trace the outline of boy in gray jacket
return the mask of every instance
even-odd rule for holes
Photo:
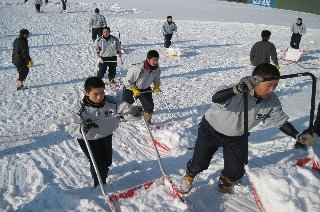
[[[267,30],[263,30],[261,33],[262,41],[256,42],[252,47],[250,53],[250,64],[254,66],[257,66],[263,63],[270,63],[270,57],[277,68],[278,68],[279,71],[280,69],[278,61],[276,49],[273,43],[269,42],[270,36],[271,36],[271,32]]]
[[[172,21],[172,16],[167,16],[167,21],[163,23],[162,30],[162,32],[164,36],[165,41],[164,46],[165,48],[169,48],[171,44],[171,40],[174,33],[175,32],[177,31],[177,27],[175,23],[175,22]]]
[[[238,84],[230,88],[219,91],[213,95],[212,100],[215,104],[208,110],[199,125],[197,138],[194,150],[193,158],[188,162],[187,167],[186,174],[180,185],[180,193],[188,193],[192,188],[192,184],[195,176],[199,173],[208,168],[214,153],[221,147],[223,147],[224,168],[220,174],[219,183],[219,191],[224,193],[231,192],[235,182],[241,179],[245,172],[244,166],[247,162],[247,147],[244,141],[244,130],[243,103],[244,99],[243,94],[246,91],[251,92],[248,96],[248,128],[249,130],[256,126],[262,121],[267,127],[276,127],[286,134],[294,138],[300,143],[305,144],[310,143],[315,139],[309,134],[304,134],[300,133],[287,121],[288,117],[282,110],[281,104],[277,96],[273,93],[278,84],[278,80],[262,81],[267,78],[276,77],[280,76],[278,69],[273,65],[265,63],[257,66],[254,70],[251,76],[242,78]]]
[[[302,35],[306,33],[306,26],[302,23],[302,19],[300,18],[298,18],[296,23],[291,26],[291,30],[292,34],[290,44],[291,47],[295,49],[299,49],[299,43],[300,45]]]
[[[115,80],[117,63],[117,57],[121,52],[121,46],[119,40],[114,36],[110,34],[110,28],[108,27],[103,27],[102,31],[103,35],[96,40],[94,44],[95,46],[97,61],[99,64],[99,70],[96,76],[102,79],[108,68],[108,76],[109,82],[112,84],[116,84]]]
[[[151,123],[152,114],[154,109],[154,104],[152,96],[152,92],[156,93],[160,92],[160,76],[161,72],[158,65],[159,55],[158,51],[152,50],[147,53],[147,59],[141,64],[137,64],[129,68],[127,75],[124,80],[123,97],[122,96],[123,103],[119,107],[119,111],[125,112],[131,109],[132,105],[135,101],[134,97],[140,99],[144,112],[144,116],[148,124],[152,124]],[[154,85],[153,89],[149,86],[153,83]]]
[[[90,17],[89,24],[89,32],[92,32],[92,38],[93,42],[97,39],[95,38],[102,36],[102,28],[108,25],[107,24],[105,17],[103,15],[99,14],[100,11],[97,7],[95,10],[95,14],[94,14]]]
[[[68,128],[69,133],[73,136],[77,138],[78,143],[88,159],[90,164],[90,170],[94,183],[94,187],[98,186],[99,182],[92,163],[89,153],[82,135],[79,128],[84,127],[84,132],[92,150],[94,158],[97,164],[102,180],[105,185],[108,172],[112,162],[112,138],[113,132],[119,127],[119,121],[115,116],[117,112],[117,101],[111,96],[106,96],[104,91],[105,85],[101,79],[97,77],[90,77],[85,82],[84,88],[85,92],[84,98],[75,105],[73,109],[71,122]]]

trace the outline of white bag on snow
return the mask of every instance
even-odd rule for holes
[[[290,48],[286,48],[288,49],[286,50],[283,57],[281,57],[281,59],[286,60],[292,62],[297,62],[299,61],[301,56],[304,52],[304,50]]]

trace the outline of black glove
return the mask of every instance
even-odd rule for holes
[[[246,92],[246,91],[251,92],[260,81],[261,83],[264,79],[261,77],[256,75],[254,76],[247,76],[240,79],[239,84],[235,85],[233,88],[233,92],[236,94],[238,94]]]
[[[92,128],[99,128],[99,127],[96,123],[92,122],[92,120],[90,119],[86,119],[88,120],[83,120],[80,125],[82,128],[83,126],[83,129],[84,133],[88,133],[88,131]]]

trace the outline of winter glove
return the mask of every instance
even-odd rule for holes
[[[33,63],[31,59],[30,61],[28,61],[27,65],[30,69],[33,65]]]
[[[310,134],[308,133],[298,133],[296,137],[297,142],[298,142],[305,145],[307,148],[313,145],[316,141],[318,137],[317,133]]]
[[[253,61],[251,59],[250,61],[250,65],[253,65]]]
[[[280,66],[279,65],[275,65],[278,70],[279,72],[280,70]]]
[[[100,57],[97,58],[97,63],[102,63],[103,65],[104,62],[102,58]]]
[[[130,109],[129,113],[134,117],[141,117],[142,115],[143,110],[142,106],[132,106]]]
[[[93,120],[89,119],[86,119],[88,120],[83,120],[80,124],[81,128],[82,126],[83,128],[84,133],[88,133],[91,128],[99,128],[99,126],[95,123],[91,121]]]
[[[263,81],[263,78],[259,76],[255,75],[256,76],[247,76],[240,79],[239,84],[238,84],[233,87],[233,92],[236,94],[238,94],[246,92],[246,91],[251,92],[255,87],[258,83]]]
[[[153,93],[157,93],[161,92],[160,87],[160,83],[158,82],[159,83],[154,83],[154,87],[152,91]]]
[[[133,87],[130,89],[133,93],[134,97],[136,97],[140,96],[140,91],[135,87]]]

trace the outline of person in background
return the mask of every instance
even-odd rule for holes
[[[38,13],[42,13],[44,11],[41,10],[42,0],[34,0],[34,2],[37,14]]]
[[[110,28],[108,27],[104,27],[102,31],[103,35],[96,39],[95,43],[94,44],[96,52],[97,61],[99,64],[99,69],[96,76],[102,79],[104,76],[107,70],[108,70],[108,79],[110,84],[116,84],[115,80],[117,63],[117,59],[118,55],[120,57],[121,52],[121,48],[120,43],[118,38],[110,34]]]
[[[274,44],[269,41],[271,34],[272,33],[268,30],[264,30],[261,32],[261,36],[262,40],[258,42],[255,43],[252,47],[250,53],[250,64],[254,66],[257,66],[263,63],[270,63],[270,57],[277,69],[280,70],[280,67],[278,61],[276,49]]]
[[[98,13],[100,13],[100,11],[97,7],[95,10],[95,14],[92,15],[89,21],[89,32],[93,33],[92,34],[92,41],[94,42],[97,38],[98,37],[102,36],[102,28],[107,26],[106,18],[102,15]]]
[[[29,72],[29,67],[30,69],[33,65],[32,60],[29,53],[28,39],[30,35],[30,32],[26,29],[21,29],[20,32],[20,36],[14,40],[13,45],[12,63],[17,67],[17,70],[19,74],[18,78],[16,81],[16,89],[18,90],[22,90],[26,88],[23,84],[23,83],[27,77]]]
[[[62,11],[63,13],[67,13],[67,8],[66,10],[67,5],[65,4],[67,4],[67,0],[61,0],[62,4]]]
[[[167,16],[167,21],[163,23],[162,28],[162,34],[163,32],[165,42],[164,45],[165,48],[169,48],[171,45],[171,40],[174,33],[175,32],[177,32],[177,27],[175,23],[175,22],[172,21],[172,16]]]
[[[306,33],[306,26],[302,23],[302,19],[300,18],[298,18],[296,22],[291,27],[292,36],[291,37],[290,46],[295,49],[299,49],[299,43],[300,45],[302,35]]]

